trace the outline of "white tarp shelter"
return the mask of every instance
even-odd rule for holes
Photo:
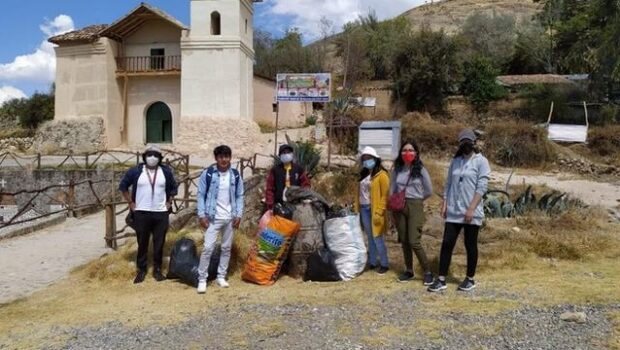
[[[583,102],[585,117],[585,125],[565,124],[557,124],[551,123],[554,105],[552,101],[549,117],[547,123],[548,135],[548,139],[557,142],[564,142],[587,143],[588,126],[589,127],[587,107],[585,102]]]

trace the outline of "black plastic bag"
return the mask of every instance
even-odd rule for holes
[[[175,243],[170,254],[170,262],[167,277],[169,279],[179,279],[184,282],[195,287],[198,285],[198,269],[200,257],[197,254],[197,250],[195,242],[191,239],[187,238],[182,238]],[[211,255],[208,274],[208,280],[214,280],[217,276],[217,272],[220,256],[220,247],[216,246],[212,255]]]
[[[304,281],[332,282],[341,281],[341,278],[336,267],[333,256],[327,248],[321,248],[310,255],[307,259],[307,268],[304,277]]]
[[[278,216],[283,217],[289,220],[292,220],[294,214],[295,208],[295,206],[291,204],[287,203],[278,203],[274,206],[273,213],[274,215]]]

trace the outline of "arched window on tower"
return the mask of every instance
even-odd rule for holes
[[[221,17],[219,13],[220,12],[215,11],[211,13],[211,35],[221,35]]]

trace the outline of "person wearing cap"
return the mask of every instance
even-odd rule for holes
[[[129,208],[133,214],[138,246],[136,264],[138,271],[133,283],[140,283],[144,281],[147,271],[147,255],[151,234],[153,243],[153,276],[158,282],[165,279],[161,271],[163,256],[163,249],[167,232],[169,227],[169,218],[173,197],[177,194],[178,186],[171,169],[167,166],[162,164],[163,157],[160,149],[156,146],[149,146],[142,155],[142,163],[128,170],[120,182],[119,188],[124,198],[129,204]]]
[[[283,202],[283,197],[284,189],[292,186],[307,187],[311,186],[310,180],[304,168],[294,162],[294,155],[292,146],[288,144],[284,144],[279,147],[278,155],[280,162],[269,170],[266,182],[265,197],[265,203],[269,211],[274,208],[275,204]]]
[[[374,148],[370,147],[365,147],[361,153],[361,158],[362,168],[360,174],[359,181],[358,192],[355,198],[355,211],[359,213],[361,221],[362,227],[367,236],[368,242],[368,265],[369,269],[376,269],[377,274],[385,274],[389,269],[389,262],[384,237],[387,230],[387,202],[390,184],[390,180],[387,170],[381,165],[381,159]]]
[[[391,175],[391,182],[390,195],[405,191],[405,206],[403,211],[394,213],[398,234],[399,242],[401,243],[404,257],[405,270],[398,278],[399,283],[414,280],[413,257],[414,252],[423,272],[423,283],[427,286],[433,284],[433,276],[427,256],[421,242],[423,227],[425,220],[424,201],[433,195],[432,185],[430,176],[421,159],[418,145],[412,140],[404,140],[402,144],[398,156],[394,162],[394,169]]]
[[[200,176],[197,194],[197,212],[199,223],[204,230],[204,248],[201,254],[198,270],[198,284],[197,291],[200,295],[206,292],[209,266],[212,254],[214,250],[218,236],[221,235],[221,247],[219,264],[215,283],[222,288],[228,288],[229,284],[226,278],[230,261],[234,230],[239,228],[244,208],[244,184],[239,172],[231,167],[232,149],[225,145],[221,145],[214,149],[215,164],[204,170]]]
[[[450,165],[446,182],[441,213],[445,221],[444,235],[440,253],[439,276],[427,290],[436,292],[446,289],[446,278],[450,264],[453,250],[460,232],[464,231],[464,239],[467,256],[467,276],[459,286],[457,290],[468,291],[476,287],[474,280],[478,257],[478,249],[477,245],[478,233],[484,218],[483,202],[482,198],[486,193],[491,171],[488,160],[475,148],[476,136],[471,129],[465,129],[458,134],[459,147]]]

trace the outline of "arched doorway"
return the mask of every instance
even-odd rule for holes
[[[146,143],[172,143],[172,116],[169,108],[164,102],[154,102],[148,109],[146,115]]]

